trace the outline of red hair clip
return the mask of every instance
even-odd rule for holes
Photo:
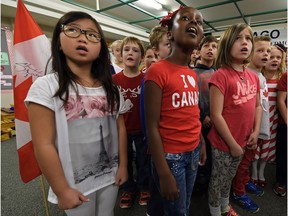
[[[178,11],[184,8],[181,4],[178,9],[173,12],[168,12],[168,15],[164,17],[163,16],[159,23],[162,27],[163,27],[167,26],[170,20],[172,20],[172,19]]]

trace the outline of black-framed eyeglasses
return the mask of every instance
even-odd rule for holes
[[[90,42],[97,43],[101,41],[101,35],[98,33],[94,31],[88,30],[84,30],[74,26],[71,26],[62,24],[61,27],[62,30],[66,36],[72,38],[76,38],[80,36],[81,34],[85,34],[86,37]]]

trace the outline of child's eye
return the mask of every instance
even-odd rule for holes
[[[181,19],[185,21],[189,21],[189,17],[187,16],[183,16]]]
[[[248,40],[252,40],[252,38],[248,36],[244,39]]]
[[[200,20],[198,20],[196,21],[198,25],[202,26],[203,24],[204,23]]]
[[[87,32],[87,36],[93,38],[100,38],[100,35],[94,32]]]

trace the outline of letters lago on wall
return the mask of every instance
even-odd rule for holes
[[[282,27],[284,28],[270,29],[266,29],[254,31],[253,35],[256,36],[262,35],[265,36],[270,36],[272,45],[276,43],[281,43],[287,47],[287,28]]]

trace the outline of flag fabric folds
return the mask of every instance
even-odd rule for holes
[[[41,172],[35,157],[33,147],[30,129],[27,109],[24,102],[30,87],[34,80],[44,75],[47,62],[51,54],[50,47],[50,42],[33,18],[21,0],[18,0],[14,29],[14,59],[15,61],[13,78],[14,94],[15,123],[17,135],[16,134],[17,148],[19,163],[20,175],[23,182],[26,183],[41,175]]]

